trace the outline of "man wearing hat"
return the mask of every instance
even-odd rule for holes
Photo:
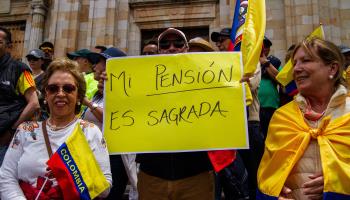
[[[219,49],[221,51],[228,51],[230,44],[231,40],[230,39],[231,28],[224,28],[219,32],[212,32],[211,36],[211,40],[216,43],[216,45]]]
[[[281,65],[281,61],[276,57],[272,55],[269,55],[270,51],[270,47],[272,46],[272,42],[266,37],[264,37],[263,44],[263,48],[262,53],[260,58],[261,70],[261,75],[262,73],[260,85],[258,93],[258,97],[260,102],[260,123],[262,132],[266,138],[269,123],[274,111],[278,108],[280,104],[279,95],[277,87],[278,84],[275,79],[278,73],[278,69]]]
[[[98,90],[91,101],[84,97],[83,104],[88,108],[83,113],[83,119],[93,122],[95,124],[102,130],[103,120],[103,116],[104,98],[103,94],[104,88],[104,82],[105,78],[101,79],[100,77],[102,73],[105,73],[106,67],[106,62],[108,58],[123,57],[127,55],[119,49],[114,47],[111,47],[100,53],[95,52],[87,55],[90,60],[98,60],[94,68],[94,78],[99,81]],[[124,155],[110,155],[111,173],[112,173],[113,187],[112,186],[109,196],[105,199],[110,200],[122,200],[128,181],[130,181],[131,185],[129,192],[129,199],[136,199],[130,197],[137,197],[137,188],[136,184],[137,180],[136,175],[136,171],[135,154],[126,154]]]
[[[91,58],[87,55],[94,53],[87,49],[81,49],[74,52],[67,53],[67,57],[72,60],[74,60],[78,62],[80,72],[84,74],[84,76],[86,83],[86,96],[91,100],[97,89],[98,82],[94,79],[93,69],[93,65],[98,61]]]
[[[137,155],[137,160],[140,164],[140,171],[138,175],[138,183],[139,199],[141,200],[156,199],[168,199],[197,200],[214,200],[214,178],[211,169],[211,165],[206,152],[187,152],[185,153],[162,153],[140,154]],[[180,30],[173,28],[168,28],[158,36],[158,48],[160,54],[169,54],[186,53],[188,50],[188,43],[185,34]]]
[[[0,99],[0,167],[1,165],[7,149],[13,136],[14,135],[19,124],[23,122],[31,119],[39,108],[38,98],[35,89],[35,83],[32,76],[31,70],[27,65],[12,58],[8,52],[12,42],[11,39],[11,32],[7,29],[3,27],[0,27]]]
[[[52,62],[54,54],[54,47],[53,43],[52,43],[48,41],[44,41],[41,45],[40,43],[39,49],[43,51],[45,54],[43,69],[45,71],[49,64]]]
[[[153,41],[149,41],[143,48],[142,53],[142,55],[154,55],[158,54],[158,49],[157,42]]]
[[[42,89],[43,91],[42,85],[42,81],[44,77],[45,72],[44,69],[44,63],[45,53],[39,49],[34,49],[29,51],[29,52],[26,56],[26,58],[32,70],[36,87],[38,98],[40,105],[40,111],[38,115],[38,119],[36,120],[42,121],[48,118],[48,112],[46,111],[46,107],[44,104],[44,97],[42,94]]]
[[[189,52],[211,52],[215,51],[215,50],[211,44],[207,41],[200,37],[197,37],[192,39],[188,42],[189,46]]]

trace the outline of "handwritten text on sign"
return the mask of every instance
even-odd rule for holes
[[[239,53],[226,52],[228,53],[216,53],[182,54],[108,59],[106,68],[108,79],[105,84],[105,98],[104,131],[110,153],[145,152],[167,152],[241,148],[247,148],[244,94],[244,90],[239,82],[242,72],[241,58]]]

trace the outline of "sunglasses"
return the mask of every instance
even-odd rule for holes
[[[162,49],[169,49],[171,45],[172,43],[175,48],[180,48],[184,47],[185,43],[185,41],[181,39],[176,39],[178,40],[164,40],[159,42],[159,48]]]
[[[49,52],[53,52],[53,49],[49,47],[42,47],[41,50],[46,53]]]
[[[59,92],[61,87],[63,91],[63,92],[67,94],[69,94],[75,91],[76,90],[76,86],[71,84],[65,84],[61,86],[60,86],[56,84],[49,84],[45,89],[45,91],[51,94],[55,94]]]
[[[40,58],[32,57],[28,57],[27,60],[30,61],[38,61],[39,59]]]
[[[219,43],[223,43],[225,40],[230,39],[230,37],[220,37],[218,40]]]

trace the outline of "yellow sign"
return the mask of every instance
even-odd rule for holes
[[[105,97],[104,132],[110,154],[137,152],[169,152],[223,149],[247,148],[248,144],[245,112],[244,89],[239,81],[242,75],[243,70],[240,53],[227,52],[223,53],[200,53],[118,58],[108,59],[106,71],[108,79],[105,83]]]

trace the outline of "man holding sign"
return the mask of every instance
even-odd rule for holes
[[[147,199],[167,199],[169,196],[172,199],[205,200],[210,200],[214,199],[214,178],[211,169],[211,165],[206,152],[169,153],[138,154],[137,160],[140,164],[140,172],[138,175],[138,188],[140,200]],[[158,39],[158,46],[160,54],[169,54],[184,53],[188,51],[188,45],[186,37],[184,33],[174,28],[170,28],[161,33]]]

